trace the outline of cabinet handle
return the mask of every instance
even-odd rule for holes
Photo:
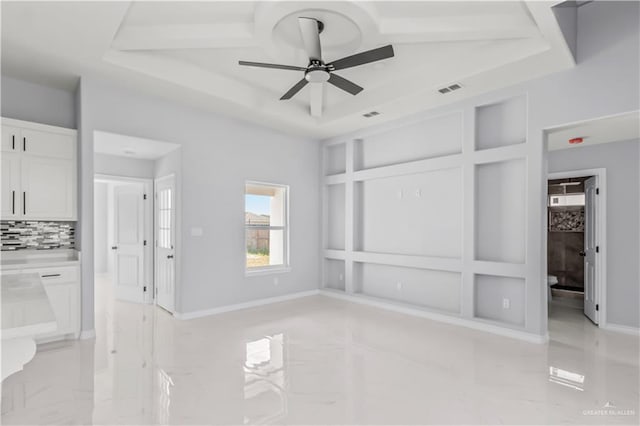
[[[58,277],[62,275],[60,274],[47,274],[45,275],[41,275],[42,278],[53,277]]]
[[[167,259],[172,259],[175,257],[172,255],[167,255]]]
[[[15,214],[15,190],[12,190],[12,214]]]
[[[26,215],[26,191],[23,191],[23,214]]]
[[[15,150],[15,135],[12,135],[12,150]]]
[[[118,247],[116,246],[112,246],[111,249],[113,250],[117,250]]]
[[[26,137],[23,137],[23,151],[27,152],[26,151]]]

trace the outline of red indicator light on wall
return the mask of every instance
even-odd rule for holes
[[[579,144],[583,142],[583,138],[581,137],[577,137],[575,138],[569,139],[569,144]]]

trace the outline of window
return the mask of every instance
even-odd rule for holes
[[[245,229],[246,251],[246,272],[254,272],[274,270],[280,270],[288,267],[288,187],[281,185],[247,182],[245,186]]]

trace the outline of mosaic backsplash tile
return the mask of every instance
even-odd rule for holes
[[[31,249],[44,250],[60,248],[70,249],[75,248],[75,222],[24,221],[2,221],[0,224],[2,251],[13,251],[23,249]]]

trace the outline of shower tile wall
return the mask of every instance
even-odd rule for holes
[[[60,248],[70,249],[75,247],[75,222],[54,222],[32,221],[2,221],[0,224],[1,246],[1,251],[12,251],[26,249],[46,250]]]

